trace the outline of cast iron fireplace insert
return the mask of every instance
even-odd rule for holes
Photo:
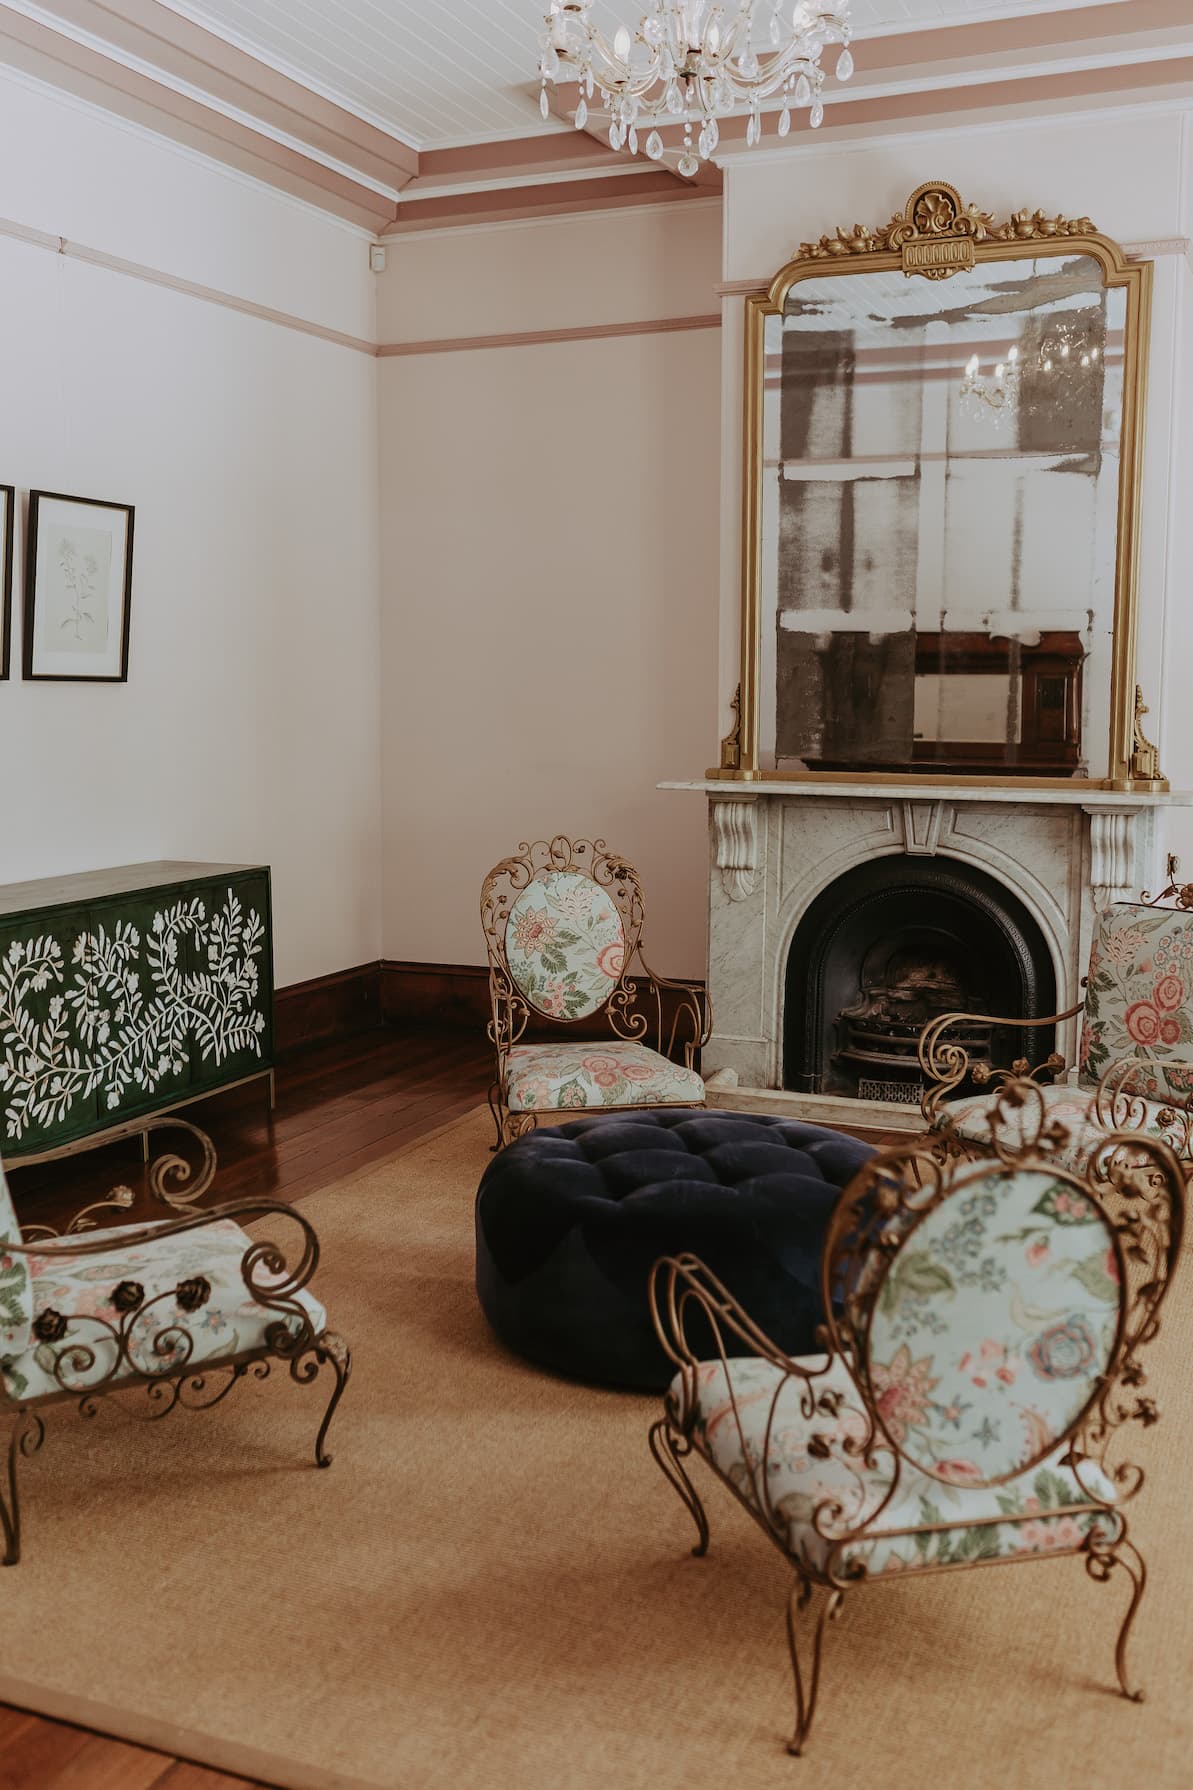
[[[793,1090],[907,1104],[918,1103],[922,1084],[916,1044],[924,1025],[943,1012],[960,1011],[1011,1018],[1040,1018],[1057,1011],[1055,977],[1043,933],[1021,899],[985,872],[952,859],[901,854],[862,865],[842,875],[816,898],[798,926],[787,959],[784,1020],[784,1085]],[[1036,1065],[1054,1048],[1054,1027],[1026,1033],[977,1023],[960,1034],[974,1061],[1005,1067],[1022,1054]]]

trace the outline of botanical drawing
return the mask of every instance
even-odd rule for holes
[[[71,629],[76,640],[81,640],[84,621],[92,626],[96,619],[94,604],[97,597],[98,562],[94,553],[88,552],[81,557],[73,540],[64,535],[59,541],[58,564],[63,583],[73,599],[72,611],[59,622],[59,629]]]
[[[113,544],[111,533],[104,529],[76,526],[60,529],[49,539],[42,563],[44,569],[39,592],[39,609],[45,605],[40,631],[43,645],[61,650],[97,653],[107,651],[110,625],[108,602]]]
[[[142,940],[136,926],[117,920],[110,933],[102,923],[74,940],[70,984],[61,943],[50,935],[11,943],[0,965],[0,1085],[10,1096],[3,1120],[8,1140],[19,1141],[31,1124],[43,1128],[63,1123],[77,1102],[99,1090],[109,1110],[119,1106],[129,1086],[151,1095],[164,1079],[184,1072],[192,1043],[217,1067],[235,1053],[249,1051],[260,1058],[266,1020],[258,1005],[259,959],[266,934],[262,918],[231,891],[209,921],[202,897],[184,898],[155,916],[144,942],[144,969],[137,964]],[[29,997],[57,985],[42,1020],[30,1010]],[[179,945],[190,940],[198,967],[189,971],[179,965]]]

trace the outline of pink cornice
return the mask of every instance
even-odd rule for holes
[[[121,50],[304,142],[374,180],[399,189],[418,173],[419,152],[207,29],[154,0],[38,0],[41,10],[89,33]]]

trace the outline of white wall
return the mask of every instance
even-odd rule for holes
[[[1193,106],[1145,100],[1130,106],[1054,119],[1028,116],[901,131],[865,140],[735,157],[728,167],[725,199],[724,278],[767,283],[804,241],[833,233],[838,224],[882,225],[926,178],[945,178],[969,200],[1003,218],[1023,207],[1092,218],[1097,228],[1127,245],[1193,237]],[[1184,672],[1193,651],[1193,527],[1187,495],[1193,471],[1193,359],[1193,300],[1187,251],[1156,255],[1142,499],[1139,676],[1152,711],[1145,725],[1161,749],[1161,765],[1175,788],[1193,789],[1193,717]],[[740,660],[741,432],[744,300],[726,301],[723,355],[720,702],[725,724]],[[1193,874],[1193,809],[1171,809],[1163,818],[1166,841]]]
[[[522,840],[564,832],[601,836],[639,866],[647,892],[649,957],[663,973],[705,973],[707,846],[705,802],[654,788],[661,778],[699,776],[715,758],[720,331],[715,329],[416,355],[381,362],[385,878],[384,955],[396,959],[482,963],[478,899],[483,874]],[[715,204],[405,237],[392,244],[379,309],[381,339],[419,341],[718,312],[719,209]]]
[[[283,986],[380,955],[376,363],[368,356],[132,277],[0,238],[0,482],[39,488],[130,502],[137,506],[128,685],[31,684],[20,680],[22,520],[18,515],[12,681],[0,685],[0,764],[4,764],[0,882],[162,857],[269,863],[273,866],[277,981]],[[363,234],[71,99],[0,74],[0,212],[6,219],[356,335],[373,336],[373,293]]]

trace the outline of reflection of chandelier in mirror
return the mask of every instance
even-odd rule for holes
[[[719,140],[719,123],[743,103],[748,107],[747,144],[761,140],[761,103],[782,96],[777,133],[784,138],[791,128],[792,108],[810,107],[809,123],[815,128],[823,119],[821,52],[827,43],[845,45],[835,65],[837,79],[847,80],[853,70],[847,0],[837,0],[831,9],[812,0],[769,0],[651,0],[635,31],[622,24],[610,41],[590,19],[591,0],[549,0],[539,64],[542,117],[550,117],[549,86],[563,73],[580,84],[574,124],[584,130],[596,89],[609,116],[610,147],[637,153],[639,128],[643,121],[674,120],[684,125],[684,145],[677,171],[690,178],[714,154]],[[664,144],[658,130],[652,127],[643,147],[652,161],[664,158]]]
[[[1008,413],[1024,408],[1031,414],[1068,398],[1080,382],[1101,370],[1101,346],[1089,341],[1087,331],[1062,322],[1046,336],[1036,352],[1024,359],[1017,344],[1010,347],[987,375],[982,372],[979,355],[974,352],[966,363],[959,391],[962,410],[966,415],[991,417],[997,427]],[[1022,394],[1026,382],[1032,394],[1026,403]]]

